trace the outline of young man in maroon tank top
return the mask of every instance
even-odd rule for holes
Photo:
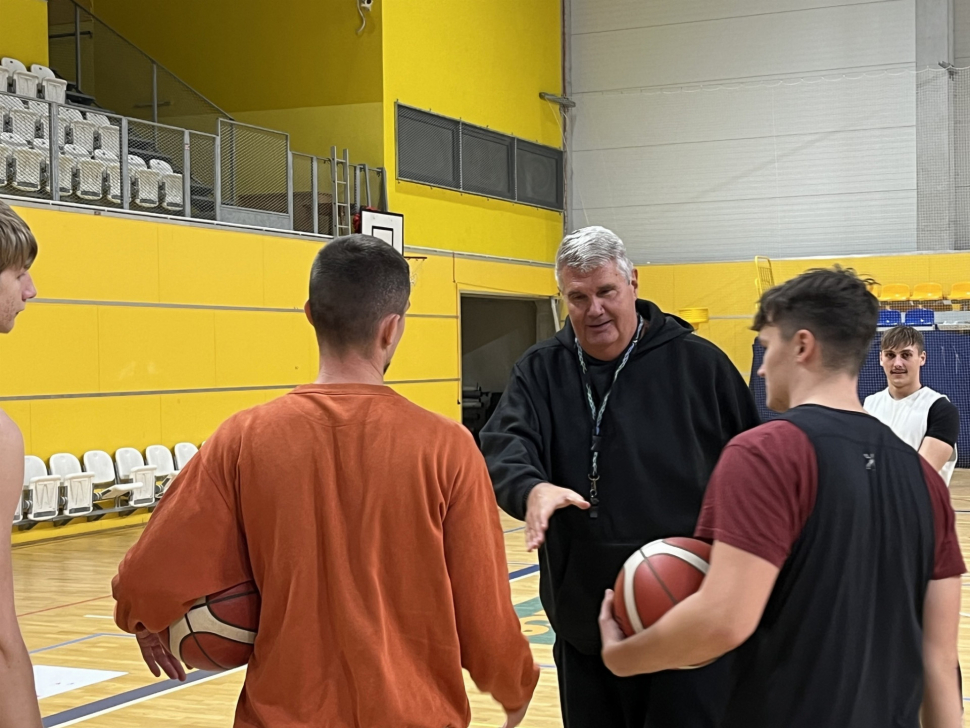
[[[612,593],[608,591],[600,616],[604,664],[620,676],[700,664],[735,649],[733,686],[722,728],[815,728],[822,725],[843,728],[957,728],[962,721],[956,671],[961,575],[965,572],[946,486],[932,467],[882,423],[865,413],[857,395],[857,378],[876,331],[878,303],[851,270],[812,270],[764,294],[754,324],[766,354],[759,374],[765,377],[769,406],[783,417],[737,436],[726,448],[710,480],[696,535],[713,542],[710,569],[699,592],[674,607],[652,627],[625,640],[612,616]]]

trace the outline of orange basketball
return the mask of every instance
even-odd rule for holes
[[[615,584],[614,613],[624,633],[629,637],[642,631],[656,622],[673,606],[698,590],[707,572],[711,547],[708,543],[691,538],[676,537],[654,541],[640,548],[629,557],[620,571]]]
[[[254,582],[247,582],[198,600],[184,617],[177,621],[161,634],[161,638],[175,656],[188,667],[216,671],[239,667],[247,663],[252,654],[260,612],[260,597]]]

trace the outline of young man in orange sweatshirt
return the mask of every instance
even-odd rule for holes
[[[377,238],[354,235],[336,239],[321,250],[312,266],[307,312],[321,348],[318,379],[268,404],[239,413],[226,421],[176,479],[139,540],[126,556],[113,583],[118,626],[137,635],[147,663],[157,676],[159,666],[171,677],[185,675],[156,634],[183,615],[197,598],[253,579],[263,599],[259,628],[234,724],[240,728],[467,726],[471,717],[461,669],[505,708],[509,728],[521,723],[539,675],[511,603],[502,531],[488,472],[470,434],[461,425],[413,405],[382,382],[403,333],[410,292],[409,268],[403,257]]]

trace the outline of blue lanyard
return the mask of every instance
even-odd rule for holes
[[[592,434],[591,450],[592,456],[590,472],[588,476],[590,483],[589,501],[591,505],[590,518],[598,518],[598,482],[600,478],[598,464],[601,440],[601,425],[612,390],[619,375],[626,365],[641,336],[644,325],[643,317],[638,314],[638,325],[634,336],[622,357],[615,371],[609,388],[605,394],[599,408],[596,407],[582,348],[577,337],[575,341],[576,349],[586,391],[587,402],[590,410],[593,425]]]

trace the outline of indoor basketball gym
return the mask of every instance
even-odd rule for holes
[[[958,407],[961,425],[951,495],[964,552],[970,541],[970,204],[970,0],[788,1],[551,0],[467,2],[412,0],[238,1],[0,0],[0,194],[31,227],[41,249],[32,273],[38,292],[11,335],[0,338],[0,406],[24,433],[25,487],[11,524],[17,617],[32,659],[44,726],[230,726],[246,667],[190,671],[186,683],[151,676],[134,642],[112,619],[111,578],[175,478],[227,416],[276,398],[317,376],[317,344],[303,312],[309,266],[327,240],[358,231],[379,237],[406,257],[413,285],[406,333],[385,381],[417,405],[463,423],[476,437],[497,406],[517,358],[566,324],[552,264],[565,231],[602,224],[623,238],[639,274],[640,296],[679,316],[725,352],[750,385],[763,417],[769,417],[751,320],[760,293],[811,268],[841,263],[875,279],[881,332],[903,322],[922,331],[928,356],[921,379]],[[524,726],[562,726],[551,629],[539,598],[539,558],[526,550],[523,524],[502,513],[512,603],[542,674]],[[501,726],[505,713],[465,676],[474,726]],[[876,341],[859,381],[862,397],[886,387]],[[970,665],[970,613],[961,613],[960,657]]]

